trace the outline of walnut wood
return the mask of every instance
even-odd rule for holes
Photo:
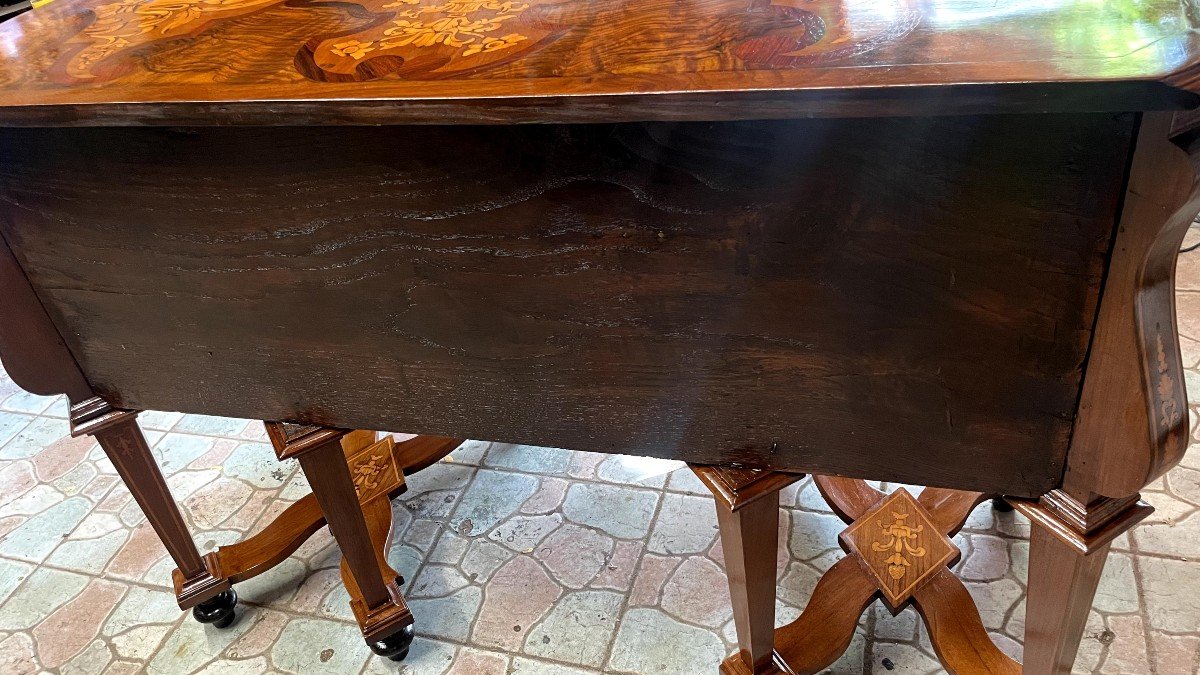
[[[404,474],[411,475],[420,471],[434,464],[442,459],[463,443],[465,439],[433,436],[418,436],[397,444],[396,455]]]
[[[297,458],[337,542],[354,576],[363,601],[369,609],[387,604],[391,599],[379,569],[370,536],[339,441],[341,434],[336,434],[332,439],[317,443],[306,444],[301,451],[289,451],[285,454]]]
[[[22,388],[33,393],[45,395],[67,394],[72,403],[83,402],[93,397],[91,388],[49,317],[23,271],[2,236],[0,236],[0,288],[4,289],[4,301],[0,303],[0,351],[6,373]]]
[[[941,570],[953,565],[960,557],[960,551],[945,533],[938,530],[933,518],[907,490],[902,488],[890,494],[840,534],[839,542],[843,548],[860,562],[876,582],[885,603],[894,612],[898,612],[911,601],[913,594]]]
[[[210,566],[216,575],[224,577],[235,583],[242,582],[263,573],[277,565],[289,556],[322,527],[327,524],[315,496],[310,494],[293,503],[261,531],[237,543],[220,547],[205,558],[213,558]]]
[[[173,576],[174,588],[180,609],[187,609],[229,588],[230,583],[214,572],[200,556],[176,502],[137,423],[137,411],[114,409],[101,399],[92,398],[72,406],[70,419],[72,436],[91,435],[97,440],[177,566]]]
[[[827,570],[816,586],[805,610],[797,620],[775,631],[776,672],[800,675],[807,675],[821,672],[841,656],[851,642],[861,614],[876,596],[878,589],[855,559],[848,557],[840,560]],[[722,671],[728,675],[742,675],[748,672],[736,653],[722,663]]]
[[[612,1],[554,0],[390,3],[385,0],[238,0],[213,4],[194,0],[86,0],[41,7],[0,25],[0,124],[259,124],[606,121],[640,119],[720,119],[846,115],[1183,108],[1195,106],[1200,48],[1192,37],[1197,20],[1187,0],[1149,0],[1135,4],[1059,2],[997,4],[980,0],[815,0],[799,4],[764,0]],[[474,29],[438,30],[447,21],[472,22]]]
[[[764,643],[763,635],[773,624],[752,610],[755,602],[760,609],[774,606],[775,536],[766,534],[768,526],[777,526],[777,503],[763,498],[734,521],[721,491],[715,489],[726,558],[746,567],[756,565],[761,576],[772,581],[749,595],[740,566],[730,568],[731,593],[737,619],[740,597],[753,600],[742,620],[735,621],[741,649],[721,664],[725,675],[819,673],[841,656],[850,642],[862,611],[878,596],[894,614],[913,603],[920,612],[943,666],[951,673],[1013,675],[1022,672],[1021,665],[1005,654],[990,640],[969,592],[948,568],[960,557],[950,537],[962,527],[972,509],[987,498],[983,493],[927,488],[915,499],[904,488],[885,496],[860,480],[814,475],[814,481],[827,501],[850,525],[838,538],[848,555],[826,571],[797,621],[774,631],[774,650]],[[756,538],[749,537],[751,531],[763,532]]]
[[[952,674],[972,675],[976,674],[1017,675],[1022,674],[1022,666],[996,646],[987,634],[972,596],[960,580],[948,568],[944,568],[914,593],[913,603],[925,622],[931,642],[943,666]]]
[[[1174,300],[1175,261],[1182,239],[1200,209],[1200,185],[1187,153],[1170,141],[1173,119],[1169,114],[1149,113],[1142,115],[1120,219],[1084,380],[1064,487],[1073,492],[1090,492],[1111,497],[1131,496],[1179,462],[1188,444],[1188,413],[1178,341]]]
[[[376,563],[385,581],[391,581],[397,584],[403,583],[403,576],[389,564],[387,557],[391,549],[393,518],[391,500],[384,498],[376,498],[362,504],[362,510],[370,535],[370,540],[376,555]],[[344,556],[340,563],[340,575],[353,603],[366,603],[351,571],[347,560]]]
[[[732,511],[737,511],[764,497],[774,497],[777,503],[778,491],[791,484],[804,478],[803,474],[795,474],[746,468],[691,464],[689,466],[696,475],[714,494],[720,503]]]
[[[860,518],[884,499],[887,495],[869,486],[864,480],[833,476],[815,475],[812,480],[830,507],[844,522],[851,523]]]
[[[779,500],[777,490],[771,498],[761,498],[735,511],[729,503],[717,500],[717,512],[739,645],[739,657],[752,673],[766,673],[772,670],[775,616],[776,553],[778,548]]]
[[[918,501],[929,513],[931,518],[940,530],[949,535],[956,533],[962,528],[976,506],[991,497],[984,493],[936,488],[924,488],[918,496]]]
[[[1111,543],[1105,543],[1085,555],[1046,528],[1036,526],[1031,529],[1023,660],[1025,672],[1038,675],[1070,673],[1075,659]]]
[[[1134,120],[1130,115],[1045,115],[682,125],[167,130],[151,129],[0,129],[0,228],[97,393],[123,407],[289,420],[345,429],[384,429],[828,474],[867,476],[1036,497],[1059,484]],[[120,167],[96,172],[98,157]],[[404,148],[383,161],[380,148]]]

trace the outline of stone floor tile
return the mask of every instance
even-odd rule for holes
[[[189,673],[216,659],[223,650],[243,635],[254,624],[244,615],[248,612],[244,608],[242,613],[231,627],[224,629],[216,629],[210,625],[206,626],[190,619],[182,620],[146,665],[146,672],[152,675],[176,675],[180,673]]]
[[[468,638],[471,626],[479,610],[483,594],[479,586],[470,586],[443,598],[421,599],[410,599],[408,604],[416,620],[415,629],[418,635],[435,638],[449,639],[458,642],[465,642]]]
[[[97,579],[92,581],[76,596],[53,612],[32,631],[40,661],[47,668],[57,668],[84,650],[98,634],[102,624],[126,592],[128,587],[116,582]],[[99,670],[110,660],[105,659]]]
[[[513,658],[510,668],[510,675],[587,675],[596,672],[590,669],[583,669],[564,666],[558,663],[550,663],[517,656]]]
[[[1167,675],[1177,673],[1186,674],[1200,672],[1200,637],[1194,636],[1168,634],[1158,631],[1151,631],[1150,638],[1157,671],[1161,675]]]
[[[1127,554],[1113,553],[1108,557],[1093,604],[1098,611],[1109,613],[1129,613],[1138,611],[1139,604],[1137,585],[1133,569],[1133,557]]]
[[[311,618],[296,618],[287,624],[271,649],[270,656],[272,662],[280,670],[298,675],[340,675],[357,672],[362,668],[369,654],[358,628],[354,624]]]
[[[529,654],[569,663],[597,668],[603,664],[624,597],[620,594],[608,591],[577,591],[567,594],[558,601],[538,627],[530,632],[525,642],[524,651]]]
[[[999,579],[1005,575],[1011,568],[1007,543],[999,537],[983,534],[978,534],[970,537],[971,545],[970,555],[964,557],[963,563],[955,570],[965,579],[975,581],[989,581]]]
[[[190,414],[186,414],[181,417],[174,427],[175,430],[182,433],[211,435],[216,436],[237,437],[248,425],[250,420]]]
[[[1184,561],[1144,556],[1138,562],[1142,586],[1151,629],[1179,633],[1196,633],[1200,624],[1200,565]]]
[[[458,652],[458,647],[452,643],[427,639],[418,635],[411,645],[407,656],[399,667],[394,662],[376,657],[368,659],[361,675],[442,675],[449,670]]]
[[[517,652],[532,628],[562,595],[563,590],[540,565],[529,556],[520,555],[515,557],[499,569],[489,580],[472,634],[472,642],[489,649],[498,649],[510,652]]]
[[[669,474],[686,466],[680,461],[622,455],[611,455],[596,466],[595,477],[603,482],[659,488],[663,487]]]
[[[52,396],[41,396],[18,390],[5,397],[0,402],[0,410],[37,415],[45,412],[58,397]],[[0,388],[0,392],[6,391]]]
[[[658,517],[650,534],[647,549],[652,552],[665,555],[683,555],[700,553],[708,549],[716,540],[718,532],[715,501],[711,498],[667,493],[663,497]]]
[[[557,512],[543,515],[515,515],[502,522],[487,534],[488,538],[515,551],[530,553],[549,535],[558,529],[563,522],[563,516]]]
[[[546,477],[541,480],[539,488],[522,506],[520,510],[522,514],[550,514],[560,507],[564,499],[569,483],[561,478],[551,477]]]
[[[0,539],[0,556],[36,562],[42,562],[50,553],[83,519],[94,506],[86,497],[76,496],[60,502],[33,516]]]
[[[1144,625],[1141,617],[1136,615],[1108,617],[1107,626],[1113,637],[1101,668],[1100,673],[1115,675],[1127,675],[1131,673],[1151,673],[1146,646],[1147,644]]]
[[[447,675],[506,675],[508,668],[508,659],[506,655],[464,647],[460,649],[456,659],[449,670]]]
[[[36,660],[32,638],[25,633],[15,633],[0,641],[0,671],[9,675],[33,675],[42,671],[42,669]]]
[[[667,480],[666,489],[673,491],[699,496],[710,496],[711,492],[708,487],[704,485],[691,469],[685,466],[672,471]]]
[[[639,539],[646,536],[661,493],[641,489],[586,483],[575,483],[569,487],[562,509],[564,515],[574,522],[602,530],[614,537],[624,539]]]
[[[560,474],[566,470],[571,458],[571,452],[564,449],[493,443],[482,461],[484,466],[510,469],[525,472],[539,474],[545,473]]]
[[[534,550],[533,555],[544,564],[557,581],[567,588],[578,589],[590,584],[604,568],[612,556],[615,544],[613,539],[600,532],[573,524],[566,524],[551,535]]]
[[[791,513],[792,525],[789,540],[789,544],[792,556],[804,560],[812,559],[824,552],[838,548],[837,536],[846,528],[845,523],[834,515],[797,510]]]
[[[595,588],[601,588],[615,590],[624,592],[630,589],[638,561],[644,549],[644,544],[639,541],[616,541],[615,550],[597,576],[590,585]]]
[[[0,460],[19,459],[29,458],[39,453],[42,449],[51,445],[57,440],[68,436],[69,430],[65,420],[45,417],[30,418],[27,425],[20,422],[27,416],[15,415],[11,424],[21,426],[19,432],[0,447]],[[0,413],[0,438],[4,433],[4,420],[10,413]]]
[[[661,599],[661,592],[664,585],[676,567],[682,562],[682,558],[651,555],[647,554],[643,557],[634,579],[629,601],[631,606],[657,606]]]
[[[537,489],[539,482],[536,477],[521,474],[480,469],[462,496],[451,520],[451,529],[465,536],[475,536],[488,532],[501,521],[515,513],[519,508]]]
[[[876,642],[871,649],[872,660],[871,664],[874,671],[902,674],[923,674],[934,675],[944,672],[938,661],[916,647],[908,644],[885,642]]]
[[[726,655],[724,643],[712,632],[677,621],[660,610],[652,608],[634,608],[626,611],[621,619],[607,667],[615,671],[648,675],[710,672]]]
[[[87,586],[89,578],[79,574],[46,568],[38,568],[28,575],[24,582],[16,589],[0,607],[0,630],[20,630],[34,627],[55,610],[76,596]]]
[[[719,592],[726,583],[724,571],[708,558],[701,556],[686,557],[675,570],[663,587],[660,606],[665,611],[679,619],[713,629],[718,628],[731,617],[731,608],[727,592]]]
[[[7,599],[35,568],[33,565],[4,559],[0,559],[0,608]]]

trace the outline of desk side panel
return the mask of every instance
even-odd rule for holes
[[[4,233],[95,390],[121,406],[437,434],[712,462],[734,462],[1034,496],[1058,484],[1130,143],[1131,116],[1043,116],[501,127],[6,130],[0,133]]]

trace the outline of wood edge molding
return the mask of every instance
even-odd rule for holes
[[[71,436],[92,435],[112,427],[135,419],[140,411],[115,408],[102,398],[94,396],[70,405],[68,418]]]
[[[789,485],[803,479],[806,474],[787,473],[776,471],[736,468],[713,465],[688,464],[698,479],[710,489],[716,498],[732,511],[741,509],[761,498],[775,494]]]
[[[345,436],[354,432],[350,430],[304,425],[297,425],[281,422],[264,422],[270,440],[278,460],[297,458],[329,443],[339,441]]]
[[[390,601],[373,608],[368,606],[360,597],[352,598],[350,604],[353,613],[358,623],[364,638],[369,642],[379,641],[401,630],[414,622],[413,616],[402,596],[398,586],[394,580],[385,581],[385,587],[390,597]]]
[[[7,372],[14,382],[27,391],[41,395],[53,395],[66,394],[71,401],[82,401],[95,395],[80,367],[2,234],[4,229],[0,227],[0,289],[4,289],[4,301],[0,303],[0,356]]]
[[[1135,495],[1130,498],[1114,499],[1102,498],[1087,506],[1083,506],[1064,492],[1057,490],[1038,500],[1008,498],[1011,505],[1034,523],[1083,555],[1087,555],[1106,548],[1114,539],[1153,513],[1154,508]]]
[[[1128,185],[1114,232],[1114,240],[1099,306],[1067,458],[1063,486],[1072,492],[1121,497],[1131,496],[1179,462],[1188,444],[1188,417],[1174,303],[1176,257],[1183,238],[1200,208],[1200,186],[1191,154],[1172,141],[1172,130],[1179,131],[1173,112],[1143,112],[1130,161]]]
[[[178,605],[183,610],[187,610],[204,601],[232,587],[232,580],[221,576],[215,566],[216,560],[209,555],[204,557],[205,571],[201,574],[192,578],[185,578],[182,572],[177,568],[172,571],[173,586]]]

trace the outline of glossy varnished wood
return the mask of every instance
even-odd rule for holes
[[[754,123],[346,129],[10,130],[0,131],[0,228],[96,392],[123,406],[302,421],[331,427],[383,429],[861,476],[1036,496],[1058,484],[1133,125],[1133,117],[1103,114]],[[93,171],[95,157],[110,158],[112,170]]]
[[[378,122],[482,122],[659,119],[725,119],[827,115],[874,115],[884,106],[894,114],[1031,110],[1119,110],[1196,105],[1197,11],[1184,0],[1004,2],[977,0],[810,0],[801,4],[758,0],[406,0],[298,1],[275,0],[75,0],[38,8],[0,26],[0,124],[48,124]]]

